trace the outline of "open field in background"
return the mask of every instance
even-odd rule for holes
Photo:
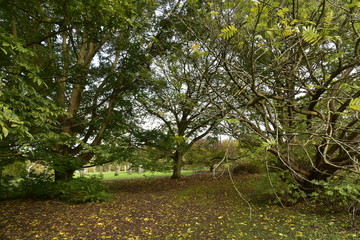
[[[206,174],[188,176],[178,180],[171,180],[166,177],[160,178],[143,178],[106,181],[110,188],[113,198],[107,202],[99,203],[73,204],[55,201],[23,200],[3,201],[0,206],[0,240],[12,240],[16,239],[25,240],[40,239],[44,240],[59,239],[89,240],[94,239],[120,239],[135,240],[152,239],[171,240],[188,239],[200,240],[205,239],[214,240],[233,239],[237,240],[268,239],[322,239],[326,240],[349,239],[359,239],[360,234],[349,227],[349,217],[345,214],[339,214],[319,212],[316,206],[306,203],[287,208],[265,202],[268,197],[261,194],[268,186],[260,185],[262,175],[247,175],[235,177],[235,183],[239,190],[251,204],[251,209],[238,194],[228,176],[217,180]]]
[[[170,177],[172,174],[172,172],[149,172],[139,173],[135,171],[134,171],[130,173],[123,171],[121,173],[120,171],[118,176],[115,176],[115,172],[103,172],[103,179],[106,180],[116,180],[127,179],[144,178],[163,177]],[[189,171],[183,170],[181,175],[190,175],[194,173],[193,171]],[[101,174],[99,173],[88,173],[87,176],[94,176],[92,175],[98,176]],[[77,174],[76,173],[75,177],[79,177],[81,175]]]

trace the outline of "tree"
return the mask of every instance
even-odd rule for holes
[[[27,49],[31,49],[35,54],[31,59],[32,63],[40,69],[39,75],[49,88],[45,89],[41,92],[42,96],[63,109],[66,113],[61,115],[58,119],[58,124],[48,131],[36,136],[32,146],[35,159],[44,159],[55,171],[55,180],[70,180],[75,170],[81,168],[92,160],[96,152],[102,149],[102,143],[110,138],[124,136],[126,122],[131,111],[131,104],[128,97],[142,85],[140,76],[149,63],[149,55],[146,51],[148,38],[144,33],[154,9],[149,1],[129,1],[123,2],[106,0],[102,1],[93,1],[41,1],[1,1],[2,11],[2,23],[8,31],[12,31]]]
[[[0,178],[4,166],[8,165],[17,161],[24,161],[31,150],[31,146],[30,142],[34,139],[36,135],[53,128],[52,125],[56,123],[57,117],[63,112],[58,108],[53,103],[40,94],[39,88],[46,88],[45,83],[38,77],[39,69],[30,60],[34,56],[34,52],[23,47],[22,43],[18,41],[15,32],[11,34],[5,33],[2,28],[0,32],[0,107]]]
[[[340,170],[357,171],[359,154],[359,114],[356,102],[360,95],[359,86],[359,31],[358,14],[360,9],[357,2],[349,1],[259,1],[235,0],[237,1],[214,1],[207,3],[200,1],[192,1],[191,7],[198,10],[197,25],[207,26],[210,37],[199,34],[191,25],[185,26],[195,34],[202,48],[222,65],[217,69],[224,76],[216,81],[208,82],[208,86],[232,111],[227,118],[237,122],[257,136],[253,144],[262,146],[276,157],[284,169],[288,169],[303,189],[311,191],[316,187],[311,181],[316,180],[325,180]]]
[[[197,164],[204,165],[208,167],[210,172],[213,172],[215,166],[220,164],[224,158],[231,161],[239,160],[238,147],[238,142],[227,139],[223,140],[209,136],[207,138],[201,139],[194,143],[190,150],[185,154],[186,163],[192,165]]]
[[[172,52],[159,58],[154,62],[153,69],[153,84],[145,94],[139,94],[138,100],[149,114],[156,119],[161,122],[157,128],[164,133],[164,137],[169,143],[166,148],[162,148],[173,160],[173,174],[171,178],[175,179],[181,177],[181,170],[184,155],[191,147],[195,142],[204,137],[217,126],[218,120],[223,114],[215,103],[204,101],[205,96],[211,97],[215,95],[206,87],[206,79],[214,78],[214,73],[213,62],[208,58],[206,54],[201,53],[196,45],[192,41],[182,42],[179,35],[175,43],[173,43]]]

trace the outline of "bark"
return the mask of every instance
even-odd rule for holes
[[[15,17],[12,17],[11,24],[11,26],[12,34],[15,39],[16,41],[17,39],[17,30],[16,21]]]
[[[115,176],[119,176],[120,169],[120,165],[118,164],[116,164]]]
[[[308,166],[300,166],[295,164],[295,160],[290,158],[287,154],[282,154],[273,148],[270,148],[268,151],[278,158],[280,162],[284,162],[286,167],[290,170],[294,178],[294,179],[302,190],[309,193],[313,192],[319,188],[319,185],[313,183],[313,181],[327,181],[327,179],[335,174],[341,167],[339,163],[339,166],[331,163],[336,163],[338,158],[347,162],[348,157],[344,155],[343,158],[339,157],[334,157],[329,160],[330,163],[326,162],[324,158],[324,147],[317,147],[318,151],[312,160],[311,168]]]
[[[104,177],[103,170],[103,166],[100,166],[99,169],[100,172],[99,175],[102,179]]]
[[[311,193],[315,191],[319,188],[319,185],[313,183],[313,181],[327,181],[327,179],[335,173],[338,169],[333,167],[329,165],[327,165],[325,170],[324,166],[321,170],[319,169],[314,169],[314,168],[308,171],[308,176],[305,178],[300,178],[297,176],[295,176],[295,179],[299,185],[300,189],[302,189],[304,192]]]
[[[80,169],[79,171],[80,175],[80,177],[84,177],[85,174],[84,169]]]
[[[58,181],[69,182],[73,179],[73,174],[74,176],[75,169],[67,169],[62,171],[56,170],[55,171],[55,181],[58,182]]]
[[[173,173],[171,177],[171,179],[180,179],[181,177],[181,170],[183,162],[182,163],[183,154],[181,153],[182,152],[176,151],[173,157],[174,163],[173,169]]]

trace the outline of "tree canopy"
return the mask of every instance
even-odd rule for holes
[[[325,180],[338,171],[358,172],[360,151],[359,140],[359,111],[360,99],[359,80],[360,6],[357,1],[324,0],[320,1],[291,0],[218,0],[208,1],[194,0],[170,2],[166,1],[119,1],[105,0],[83,1],[2,1],[0,15],[2,29],[0,33],[0,90],[0,156],[2,166],[12,161],[13,157],[21,156],[35,160],[42,160],[55,170],[55,180],[69,180],[75,170],[93,164],[100,164],[129,156],[134,138],[147,136],[141,140],[143,144],[155,146],[174,161],[174,177],[179,177],[183,156],[195,142],[209,134],[222,122],[237,126],[230,132],[239,142],[262,148],[276,157],[278,167],[287,169],[303,188],[310,191],[314,189],[313,180]],[[141,130],[140,118],[144,120],[155,118],[162,122],[150,131]]]
[[[224,104],[233,110],[228,118],[237,121],[258,136],[257,143],[276,156],[283,167],[289,169],[294,176],[304,188],[311,189],[310,181],[326,179],[340,169],[351,171],[357,171],[359,152],[359,112],[350,103],[356,102],[360,95],[358,76],[359,61],[358,52],[359,43],[358,4],[351,1],[325,1],[214,1],[210,3],[194,3],[192,6],[201,12],[195,17],[197,25],[206,26],[211,35],[211,42],[189,25],[189,30],[196,34],[200,47],[220,63],[224,77],[213,83],[209,82],[209,87],[215,91]],[[208,5],[206,10],[199,10],[204,9],[204,5]]]

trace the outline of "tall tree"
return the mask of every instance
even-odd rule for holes
[[[156,60],[153,66],[153,86],[146,92],[138,97],[141,104],[150,115],[161,122],[158,127],[173,144],[167,144],[167,148],[163,148],[173,160],[173,174],[171,178],[175,179],[181,177],[181,170],[184,155],[191,147],[194,143],[205,136],[216,127],[218,123],[218,119],[222,117],[224,113],[220,111],[215,103],[204,101],[205,95],[209,98],[215,94],[206,87],[206,79],[210,80],[215,77],[216,63],[208,58],[206,54],[200,52],[195,42],[181,42],[179,37],[173,45],[172,53]]]
[[[197,165],[209,167],[209,172],[213,172],[216,166],[221,164],[221,163],[225,158],[231,161],[240,160],[238,142],[228,139],[221,140],[216,137],[208,136],[207,138],[201,139],[194,143],[192,147],[187,153],[185,157],[186,159],[186,163],[192,165]]]
[[[45,84],[38,76],[38,69],[35,65],[31,63],[31,57],[35,56],[32,51],[23,47],[21,43],[17,39],[15,34],[10,34],[6,33],[1,30],[0,35],[0,129],[0,176],[3,167],[17,160],[25,160],[30,148],[30,143],[36,135],[44,132],[50,130],[58,117],[62,111],[58,108],[54,104],[39,93],[39,87],[46,88]]]
[[[359,115],[356,102],[360,95],[359,88],[359,13],[360,9],[358,3],[353,1],[275,1],[259,1],[235,0],[233,1],[191,1],[191,6],[199,12],[207,10],[207,15],[199,15],[196,19],[198,25],[206,26],[211,37],[212,41],[200,34],[190,25],[186,25],[189,30],[195,34],[202,47],[215,59],[222,63],[218,70],[225,74],[217,81],[209,82],[208,86],[220,97],[225,105],[232,108],[232,113],[229,118],[236,120],[258,137],[254,139],[256,144],[265,146],[266,150],[275,155],[284,168],[287,168],[304,189],[313,190],[312,180],[325,180],[339,170],[356,171],[360,154],[359,138],[360,128]]]
[[[140,78],[143,68],[148,66],[149,55],[145,51],[148,46],[145,31],[154,11],[152,1],[118,1],[104,0],[82,1],[28,1],[1,1],[4,18],[2,24],[7,24],[7,30],[14,32],[24,45],[36,53],[32,60],[41,70],[40,76],[49,87],[41,93],[66,111],[59,119],[55,130],[44,134],[37,137],[37,144],[35,149],[36,157],[44,159],[55,169],[55,180],[70,180],[75,170],[80,168],[87,164],[101,147],[101,143],[108,136],[122,136],[124,125],[131,108],[127,95],[141,85]]]

